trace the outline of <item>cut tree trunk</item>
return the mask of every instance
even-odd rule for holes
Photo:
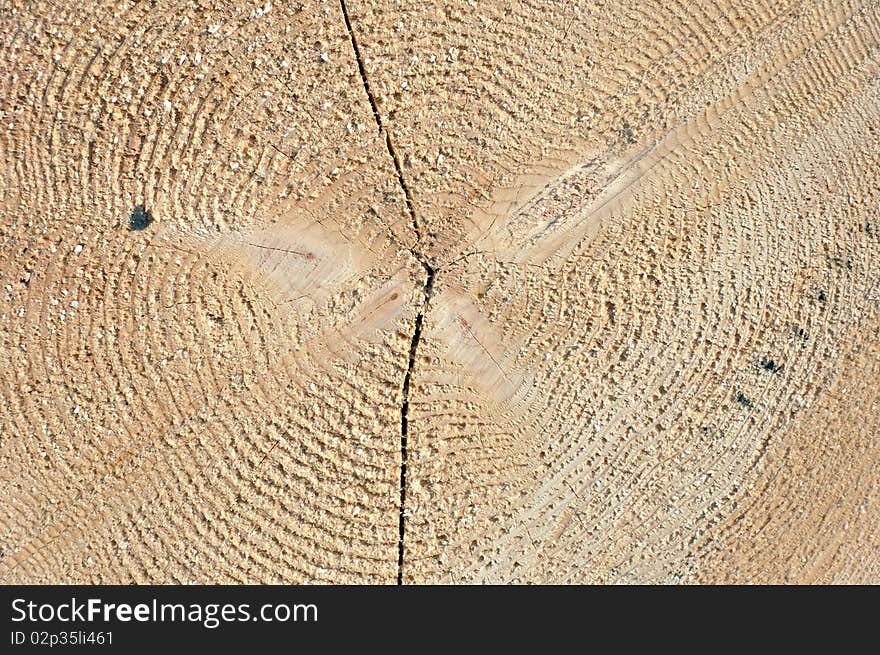
[[[321,3],[3,2],[0,152],[0,582],[501,582],[880,582],[880,9],[876,2],[788,2],[420,3],[350,0]]]

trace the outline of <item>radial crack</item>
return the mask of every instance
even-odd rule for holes
[[[407,448],[408,428],[408,416],[411,380],[416,360],[417,351],[420,341],[424,318],[427,312],[432,292],[436,274],[434,269],[425,264],[426,272],[426,278],[423,290],[423,306],[416,318],[410,346],[408,365],[403,384],[403,398],[401,408],[401,457],[400,480],[399,531],[397,584],[402,586],[403,582],[406,493],[408,454]]]
[[[393,145],[391,134],[382,121],[375,98],[372,92],[363,59],[358,42],[354,34],[346,5],[345,0],[340,0],[340,6],[349,37],[355,56],[363,86],[369,101],[377,128],[385,136],[386,149],[394,165],[399,185],[403,192],[415,235],[417,245],[421,243],[421,232],[410,191],[404,179],[400,160]],[[417,248],[412,248],[411,252],[424,265],[426,260]]]
[[[423,291],[422,309],[416,316],[410,347],[408,363],[402,388],[400,453],[401,452],[397,584],[403,585],[405,523],[408,452],[407,448],[410,387],[424,320],[429,306],[436,275],[439,272],[420,251],[421,232],[410,191],[404,180],[401,163],[393,144],[389,130],[384,125],[371,89],[358,43],[353,31],[345,0],[340,0],[340,7],[359,70],[363,86],[369,101],[377,128],[385,138],[386,149],[393,163],[399,185],[402,189],[416,238],[416,246],[409,248],[410,253],[424,268],[426,275]]]

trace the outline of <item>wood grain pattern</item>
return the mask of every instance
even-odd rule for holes
[[[0,576],[3,582],[112,582],[877,583],[880,578],[880,10],[875,1],[856,1],[407,3],[391,0],[278,3],[71,2],[0,2],[5,76],[0,85]],[[139,205],[154,219],[141,230],[128,222]]]

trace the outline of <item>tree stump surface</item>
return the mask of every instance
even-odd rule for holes
[[[2,2],[0,134],[0,581],[7,583],[669,583],[878,583],[880,572],[880,8],[875,1],[470,2],[422,3],[382,0],[278,2],[62,2]]]

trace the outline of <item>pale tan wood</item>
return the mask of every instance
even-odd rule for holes
[[[1,48],[8,72],[0,87],[0,454],[0,578],[5,582],[880,582],[880,345],[880,10],[875,2],[751,2],[421,3],[328,0],[324,3],[3,3]],[[128,219],[139,204],[154,218],[144,230],[131,230]]]
[[[7,4],[3,9],[3,49],[8,75],[3,83],[2,178],[3,279],[2,338],[2,580],[9,582],[246,582],[382,582],[395,579],[398,545],[400,382],[406,368],[420,269],[397,241],[409,237],[410,221],[382,139],[377,135],[338,8],[329,13],[279,3],[263,13],[246,3],[195,5],[64,2]],[[155,221],[143,231],[128,230],[133,206],[143,203]]]

